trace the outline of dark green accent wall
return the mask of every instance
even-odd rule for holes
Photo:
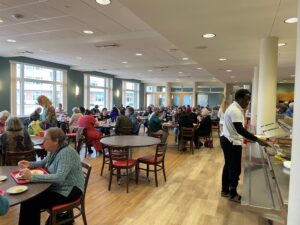
[[[278,83],[277,86],[277,92],[294,92],[294,88],[295,84],[293,83]]]
[[[20,62],[48,67],[67,70],[68,75],[67,78],[67,108],[68,114],[72,114],[72,108],[75,106],[84,106],[84,73],[113,79],[113,104],[122,105],[122,83],[123,79],[116,78],[110,74],[93,71],[89,71],[83,72],[70,69],[70,66],[41,60],[24,57],[9,57],[11,58],[0,57],[0,111],[5,110],[10,111],[11,108],[10,103],[11,99],[10,70],[10,60]],[[140,83],[140,107],[144,107],[144,85],[138,80],[126,80],[128,81]],[[75,87],[77,84],[79,87],[79,95],[75,97]],[[119,97],[116,96],[116,92],[117,88],[119,91]]]
[[[10,64],[8,59],[0,57],[0,111],[5,110],[11,111],[10,110],[10,103],[11,99],[10,86],[11,81],[10,80]]]

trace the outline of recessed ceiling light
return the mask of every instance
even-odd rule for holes
[[[197,70],[202,70],[202,68],[200,67],[198,67]]]
[[[150,70],[149,68],[148,72],[152,72],[151,68]]]
[[[15,43],[17,41],[12,39],[7,39],[7,42]]]
[[[236,83],[239,81],[234,81]]]
[[[97,3],[103,5],[107,5],[111,4],[111,0],[96,0]]]
[[[290,18],[289,18],[284,21],[284,22],[289,24],[296,23],[298,22],[298,18],[294,17]]]
[[[185,57],[183,58],[181,59],[185,61],[189,60],[190,59]]]
[[[134,55],[138,56],[142,56],[144,54],[140,53],[137,53]]]
[[[124,64],[125,64],[129,63],[126,61],[121,62]]]
[[[184,73],[180,71],[177,73],[181,74]]]
[[[81,60],[83,58],[81,57],[76,57],[77,60]]]
[[[83,33],[88,34],[93,34],[94,32],[90,30],[84,30]]]
[[[288,44],[284,43],[278,43],[278,47],[286,46]]]
[[[4,22],[1,18],[0,21],[0,23],[3,23]]]
[[[231,79],[235,78],[235,76],[230,76]]]
[[[226,72],[232,72],[232,70],[231,69],[227,69]]]
[[[224,58],[219,58],[219,61],[226,61],[228,59]]]
[[[217,35],[210,33],[205,33],[207,34],[203,34],[202,37],[205,38],[213,38]]]
[[[295,77],[295,75],[290,75],[290,77]]]
[[[286,82],[288,80],[283,80],[281,81]]]

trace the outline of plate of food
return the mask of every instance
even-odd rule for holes
[[[284,161],[283,164],[284,167],[290,169],[291,165],[291,161]]]
[[[28,190],[28,187],[24,185],[16,185],[18,186],[14,186],[6,190],[7,193],[12,194],[19,194],[24,192]]]
[[[32,173],[30,174],[35,175],[41,175],[45,173],[43,170],[35,169],[29,171]]]
[[[7,179],[7,176],[3,175],[0,175],[0,181],[3,181]]]

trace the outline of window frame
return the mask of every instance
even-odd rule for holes
[[[52,92],[53,92],[52,100],[51,100],[54,107],[60,103],[63,103],[63,107],[67,112],[67,70],[62,69],[53,67],[42,66],[38,64],[34,64],[15,61],[9,61],[11,70],[11,113],[20,117],[26,117],[30,115],[25,114],[25,89],[24,87],[26,82],[38,82],[42,84],[49,84],[53,86]],[[39,68],[48,69],[53,71],[53,77],[52,81],[48,80],[42,80],[30,78],[24,78],[24,69],[25,65],[34,67]],[[57,102],[57,98],[56,87],[58,85],[62,85],[62,98],[63,102]],[[20,83],[20,112],[18,115],[17,104],[18,100],[17,99],[17,84],[18,80]],[[57,81],[56,76],[58,71],[62,72],[63,77],[62,81]],[[18,64],[21,65],[21,70],[20,77],[17,77],[17,68]]]
[[[140,100],[140,83],[129,81],[125,81],[123,80],[122,85],[123,95],[122,95],[123,97],[122,101],[124,106],[128,106],[126,104],[126,92],[129,91],[134,93],[134,104],[133,108],[135,109],[139,109],[140,105],[139,98]],[[133,90],[131,89],[126,89],[126,84],[128,83],[132,83],[134,85],[134,89]]]

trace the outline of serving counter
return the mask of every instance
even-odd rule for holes
[[[247,153],[245,165],[244,176],[242,199],[242,204],[246,209],[261,215],[264,218],[270,221],[275,221],[281,224],[286,224],[286,218],[288,205],[289,183],[289,169],[283,167],[282,162],[273,156],[266,153],[265,148],[260,146],[256,143],[247,143]]]

